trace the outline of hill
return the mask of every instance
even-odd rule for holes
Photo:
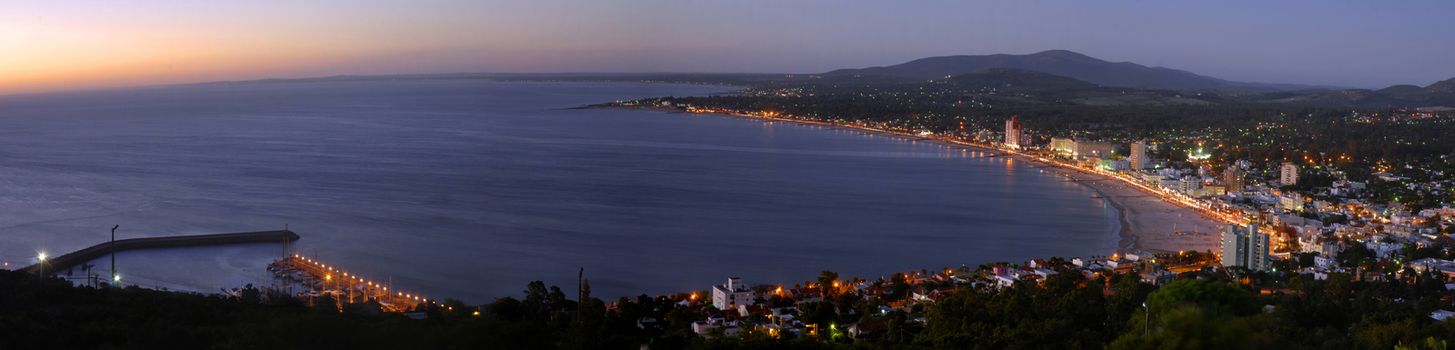
[[[945,82],[965,88],[992,88],[1016,90],[1068,90],[1097,88],[1095,84],[1067,77],[1020,69],[1000,68],[991,68],[947,78]]]
[[[1067,50],[1050,50],[1026,55],[997,54],[991,55],[966,55],[931,57],[890,66],[835,70],[822,74],[827,77],[848,76],[881,76],[925,80],[966,74],[992,68],[1009,68],[1027,70],[1068,77],[1104,86],[1170,90],[1290,90],[1310,87],[1293,85],[1233,82],[1174,69],[1158,67],[1149,67],[1129,62],[1110,62]]]

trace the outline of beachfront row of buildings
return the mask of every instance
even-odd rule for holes
[[[1390,190],[1438,196],[1455,188],[1455,183],[1437,172],[1422,182],[1392,174],[1389,166],[1372,168],[1373,179],[1356,182],[1333,167],[1303,167],[1291,162],[1276,162],[1262,166],[1244,159],[1214,163],[1209,152],[1200,147],[1161,154],[1186,154],[1186,159],[1157,159],[1148,152],[1157,148],[1157,144],[1142,140],[1132,141],[1123,148],[1111,142],[1054,137],[1048,143],[1034,144],[1025,136],[1026,130],[1018,127],[1015,147],[1009,146],[1010,138],[993,140],[980,133],[975,141],[1001,145],[1008,150],[1122,179],[1154,191],[1165,199],[1201,208],[1211,216],[1249,226],[1222,234],[1221,260],[1225,266],[1242,266],[1256,271],[1273,268],[1269,261],[1306,253],[1329,260],[1352,245],[1385,253],[1391,250],[1454,246],[1448,234],[1455,233],[1455,208],[1444,202],[1438,207],[1411,207],[1391,198]],[[1304,177],[1313,176],[1323,181],[1307,184]],[[1319,266],[1312,266],[1322,275],[1332,271]],[[1385,193],[1372,191],[1375,186]]]

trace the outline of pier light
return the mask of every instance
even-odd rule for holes
[[[47,253],[43,252],[39,252],[37,256],[38,261],[43,262],[47,259],[48,256]]]
[[[326,281],[329,280],[331,280],[331,274],[326,274]]]
[[[113,276],[113,282],[119,284],[122,278],[120,274],[117,274]]]

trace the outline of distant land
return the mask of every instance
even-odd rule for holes
[[[1110,62],[1067,50],[1050,50],[1026,55],[997,54],[929,57],[891,66],[843,69],[811,74],[624,73],[523,74],[493,75],[496,79],[514,80],[623,81],[726,84],[770,88],[805,87],[821,92],[832,91],[844,92],[858,89],[883,90],[915,90],[932,88],[1003,103],[1039,105],[1049,104],[1143,106],[1185,105],[1202,106],[1252,104],[1270,106],[1369,107],[1455,107],[1455,77],[1426,86],[1398,85],[1376,90],[1293,84],[1240,82],[1225,80],[1170,68],[1150,67],[1130,62]],[[1009,99],[1000,91],[1022,92]]]
[[[1426,86],[1396,85],[1377,90],[1280,83],[1260,83],[1231,81],[1171,68],[1151,67],[1131,62],[1110,62],[1068,50],[1049,50],[1025,55],[1002,54],[941,56],[918,59],[896,65],[841,69],[819,73],[714,73],[680,72],[650,73],[616,72],[398,74],[390,75],[343,75],[322,77],[198,83],[189,85],[372,80],[477,79],[513,81],[624,81],[637,82],[732,85],[748,87],[780,88],[800,86],[818,89],[917,89],[923,87],[955,89],[968,95],[976,95],[975,89],[1023,92],[1011,102],[1032,104],[1139,105],[1233,105],[1242,104],[1335,107],[1388,107],[1455,108],[1455,77]]]
[[[990,68],[1009,68],[1029,70],[1068,77],[1104,86],[1167,90],[1302,90],[1331,88],[1309,85],[1254,83],[1229,81],[1175,69],[1159,67],[1149,67],[1130,62],[1110,62],[1067,50],[1049,50],[1025,55],[998,54],[990,55],[965,55],[930,57],[891,66],[836,70],[821,74],[828,77],[841,76],[882,76],[921,80],[936,79],[965,74]]]

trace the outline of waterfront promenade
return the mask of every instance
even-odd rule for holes
[[[669,110],[695,114],[708,114],[856,130],[875,134],[977,149],[998,157],[1022,160],[1048,171],[1053,171],[1096,192],[1118,210],[1121,229],[1119,247],[1132,250],[1142,250],[1159,253],[1173,253],[1181,251],[1216,251],[1220,246],[1219,233],[1224,225],[1246,223],[1231,215],[1216,211],[1191,199],[1146,185],[1125,176],[1098,169],[1091,169],[1034,154],[1004,149],[993,145],[947,136],[892,129],[870,125],[813,120],[775,113],[761,114],[716,110],[696,109],[682,110],[673,108]]]

